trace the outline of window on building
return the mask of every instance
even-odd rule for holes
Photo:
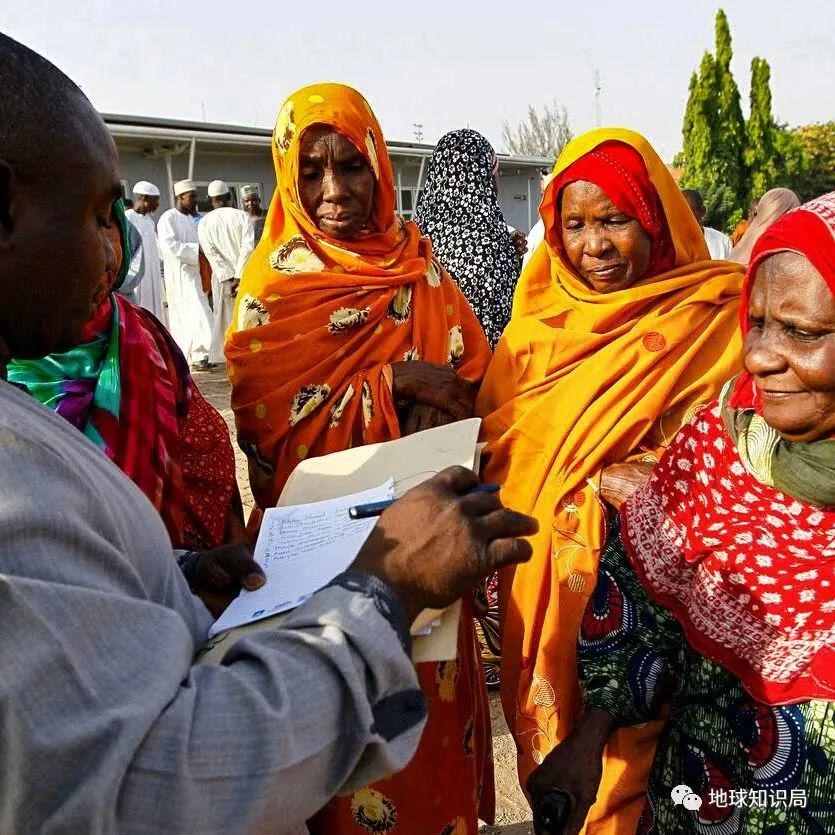
[[[397,195],[399,199],[397,208],[399,213],[406,219],[411,219],[416,208],[420,193],[416,187],[403,187],[398,190]]]

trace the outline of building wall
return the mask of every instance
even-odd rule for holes
[[[234,186],[251,183],[260,184],[263,206],[268,206],[275,187],[275,176],[269,147],[247,149],[233,148],[225,150],[216,146],[202,146],[198,143],[195,156],[194,180],[205,185],[213,179],[222,179]],[[539,173],[535,167],[504,166],[500,167],[499,186],[499,199],[506,222],[526,233],[536,221],[539,198]],[[157,185],[162,193],[160,213],[172,205],[168,190],[168,178],[165,160],[161,157],[150,157],[134,143],[117,140],[120,156],[122,174],[128,194],[133,185],[140,180],[148,180]],[[395,188],[400,187],[403,216],[410,217],[417,198],[417,182],[420,170],[419,159],[396,156],[393,160],[395,175]],[[172,175],[175,182],[188,176],[189,155],[186,151],[172,158]]]

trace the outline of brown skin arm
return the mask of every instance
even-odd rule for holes
[[[401,429],[403,435],[408,435],[428,429],[445,425],[454,422],[454,418],[444,411],[416,402],[409,410],[406,420]]]
[[[496,494],[468,493],[479,481],[473,472],[462,467],[453,467],[445,470],[407,493],[382,514],[378,523],[351,568],[378,576],[397,593],[411,622],[424,608],[443,608],[472,591],[480,580],[502,567],[529,560],[532,553],[531,544],[520,538],[534,534],[539,527],[535,519],[504,508]]]
[[[541,833],[541,835],[577,835],[582,828],[589,810],[596,799],[602,774],[602,757],[605,746],[614,728],[613,718],[605,711],[594,709],[586,712],[581,718],[572,733],[548,755],[540,766],[532,772],[527,781],[527,790],[534,808],[548,792],[556,790],[567,793],[571,799],[571,806],[567,824],[561,833]]]
[[[608,466],[602,472],[600,492],[603,499],[613,507],[618,510],[626,500],[649,480],[653,468],[652,464],[637,461],[633,462],[625,462]]]
[[[446,413],[454,420],[466,419],[473,415],[476,390],[475,385],[459,377],[451,367],[421,361],[409,362],[392,362],[392,387],[395,400],[406,400],[429,406]]]
[[[255,561],[249,548],[242,544],[232,544],[202,552],[199,557],[190,586],[193,593],[199,596],[214,617],[218,617],[238,594],[241,589],[254,590],[264,585],[265,579],[262,569]]]

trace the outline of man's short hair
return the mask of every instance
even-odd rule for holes
[[[92,111],[92,107],[78,86],[49,61],[22,44],[0,33],[0,90],[4,91],[0,98],[0,156],[13,166],[17,177],[30,180],[35,179],[49,167],[45,163],[54,156],[57,148],[77,141],[82,118],[79,104],[83,102]]]

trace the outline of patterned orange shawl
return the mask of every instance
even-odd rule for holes
[[[629,289],[600,295],[583,283],[560,256],[557,193],[547,188],[540,208],[547,235],[522,274],[514,300],[513,315],[485,379],[476,409],[483,417],[488,459],[485,478],[503,484],[502,498],[507,505],[538,517],[541,532],[533,538],[534,559],[502,578],[502,600],[505,610],[502,677],[504,709],[520,751],[520,778],[523,782],[536,763],[569,733],[580,709],[575,650],[580,620],[595,585],[599,555],[605,536],[605,510],[597,495],[601,470],[608,464],[655,453],[670,441],[693,408],[716,397],[723,383],[742,365],[737,321],[742,270],[724,262],[709,261],[701,230],[666,167],[643,137],[622,129],[599,129],[568,144],[556,164],[552,185],[563,170],[604,142],[615,139],[639,151],[662,206],[675,250],[675,264],[668,272],[644,278]],[[601,792],[589,818],[588,833],[633,832],[639,815],[658,728],[620,730],[608,746]]]
[[[352,88],[337,84],[318,84],[298,90],[282,106],[274,132],[273,155],[278,184],[265,223],[264,233],[244,272],[226,348],[240,443],[249,456],[251,484],[260,508],[274,505],[286,480],[302,458],[399,437],[400,430],[391,387],[391,362],[415,359],[441,364],[452,363],[462,378],[480,381],[490,356],[482,329],[460,291],[433,259],[430,243],[413,224],[396,216],[392,167],[381,130],[366,100]],[[372,228],[348,243],[322,234],[303,208],[298,193],[300,138],[307,127],[325,124],[345,135],[367,159],[377,179]]]

